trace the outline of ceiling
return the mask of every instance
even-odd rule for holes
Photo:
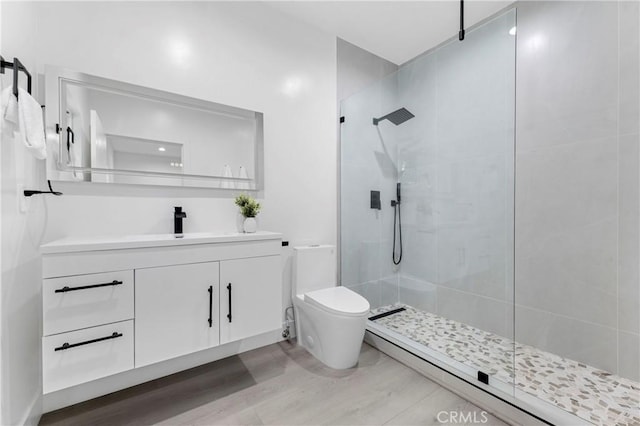
[[[268,1],[271,6],[281,11],[399,65],[450,38],[457,35],[459,26],[459,0],[427,1],[409,1],[389,0],[387,1]],[[512,3],[512,1],[498,1],[466,0],[465,5],[465,28],[470,26],[493,14]]]

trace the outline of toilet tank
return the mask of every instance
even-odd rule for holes
[[[294,247],[293,283],[292,284],[293,295],[307,293],[311,291],[337,286],[337,276],[336,247],[331,245],[317,245],[315,246],[308,246]]]

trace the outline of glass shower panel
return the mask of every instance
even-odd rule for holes
[[[374,117],[380,117],[391,111],[397,100],[397,76],[393,74],[352,96],[342,104],[341,115],[346,119],[342,125],[341,144],[341,179],[340,216],[341,230],[340,239],[341,283],[362,295],[370,302],[372,309],[395,303],[398,299],[397,270],[391,262],[393,213],[388,206],[397,178],[396,158],[397,152],[396,136],[393,131],[382,135],[372,123]],[[372,190],[380,198],[380,208],[371,208]]]
[[[405,133],[400,139],[400,155],[406,165],[402,178],[406,193],[407,262],[399,272],[399,301],[433,314],[429,321],[437,336],[450,336],[439,347],[452,357],[505,383],[513,383],[513,307],[514,145],[515,69],[515,36],[509,32],[515,27],[515,11],[511,11],[475,29],[462,44],[456,40],[399,70],[399,89],[402,102],[420,118],[403,129]]]
[[[464,42],[451,41],[402,66],[395,74],[343,102],[341,189],[342,281],[371,300],[374,314],[383,314],[401,308],[405,310],[369,321],[369,326],[410,342],[418,350],[471,377],[480,372],[488,374],[490,385],[513,394],[513,288],[515,41],[512,29],[517,24],[512,10],[468,32]],[[398,182],[401,194],[400,212],[401,226],[395,224],[397,253],[402,232],[402,262],[393,266],[394,209],[390,204],[396,197]],[[400,123],[384,120],[373,126],[371,118],[383,116],[404,107],[416,116]],[[369,203],[370,189],[381,190],[381,210],[370,210]]]

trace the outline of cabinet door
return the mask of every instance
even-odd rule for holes
[[[225,261],[220,262],[220,343],[226,343],[253,336],[276,329],[281,328],[282,306],[281,263],[280,256],[260,257]]]
[[[218,345],[219,339],[218,307],[219,303],[219,262],[213,262],[135,270],[135,366],[138,367],[176,357]]]

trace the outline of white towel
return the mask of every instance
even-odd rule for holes
[[[234,188],[233,181],[228,180],[224,179],[221,183],[220,188],[226,189],[230,189]],[[228,178],[233,178],[233,174],[230,166],[225,164],[223,172],[223,177]]]
[[[43,120],[42,115],[42,107],[26,90],[19,88],[19,97],[17,101],[13,94],[11,86],[2,91],[0,104],[2,105],[3,119],[14,125],[14,136],[16,140],[22,142],[26,148],[28,152],[38,159],[45,159],[47,154]]]
[[[2,114],[2,118],[14,126],[18,124],[18,110],[17,101],[15,97],[12,92],[12,88],[10,87],[3,90],[1,96]]]
[[[250,185],[248,181],[238,181],[236,185],[237,190],[238,189],[250,189]],[[242,166],[241,165],[239,169],[239,173],[238,177],[241,178],[248,179],[248,175],[246,169]]]

